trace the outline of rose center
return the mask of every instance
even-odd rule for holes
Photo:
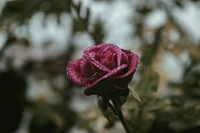
[[[105,72],[101,71],[96,71],[98,72],[94,72],[94,74],[88,78],[88,81],[92,83],[99,79],[100,78],[105,75]]]

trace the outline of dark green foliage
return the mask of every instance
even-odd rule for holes
[[[22,23],[27,20],[35,13],[39,11],[41,11],[47,14],[52,13],[54,13],[58,15],[65,11],[71,12],[70,11],[70,6],[71,0],[13,0],[15,1],[11,1],[7,2],[4,8],[0,17],[0,22],[1,22],[8,19],[13,19],[13,21],[17,21],[21,23]]]
[[[3,123],[3,127],[2,125],[0,129],[1,132],[4,131],[4,133],[11,133],[15,131],[18,127],[19,125],[23,114],[24,108],[25,99],[26,83],[25,77],[24,77],[15,71],[11,70],[12,71],[1,72],[0,75],[0,98],[1,103],[0,120],[1,121],[0,123]]]

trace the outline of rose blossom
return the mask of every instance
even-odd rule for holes
[[[136,69],[138,62],[138,56],[128,50],[121,49],[118,47],[112,44],[101,44],[99,45],[90,47],[85,50],[83,55],[82,58],[75,61],[69,61],[66,69],[69,79],[73,81],[75,84],[86,87],[85,92],[84,90],[85,95],[97,95],[107,97],[116,95],[123,96],[127,96],[129,92],[128,85],[130,82]]]

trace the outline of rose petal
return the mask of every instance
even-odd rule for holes
[[[92,68],[90,64],[86,59],[82,59],[80,62],[80,72],[83,77],[88,77],[92,75],[93,73]]]
[[[112,44],[109,44],[105,47],[107,48],[103,50],[106,51],[113,51],[111,52],[116,54],[116,58],[117,60],[116,63],[117,61],[117,66],[120,66],[121,62],[122,54],[122,52],[120,48]]]
[[[108,52],[106,56],[102,62],[101,63],[105,65],[107,68],[111,70],[117,67],[115,60],[115,55],[117,55],[110,52]]]
[[[123,78],[133,73],[134,73],[135,69],[136,70],[138,63],[138,61],[139,57],[137,55],[130,52],[130,53],[127,54],[129,58],[129,61],[127,73],[124,74],[116,77],[117,78]]]
[[[109,48],[115,48],[113,49],[118,48],[118,49],[120,48],[112,44],[98,44],[100,45],[88,47],[84,52],[84,55],[87,55],[92,52],[99,53],[103,53],[107,51],[108,51]]]
[[[121,60],[120,65],[125,64],[129,64],[129,60],[127,59],[129,59],[127,54],[124,52],[123,51],[122,56]]]
[[[112,70],[117,67],[115,60],[111,59],[111,60],[107,62],[106,67],[110,69],[111,70]]]
[[[91,53],[88,59],[88,61],[89,59],[91,63],[99,69],[106,72],[110,72],[111,70],[106,67],[98,61],[97,61],[93,55]]]
[[[115,53],[116,53],[117,59],[117,66],[120,66],[121,59],[121,55],[122,51],[121,50],[118,46],[111,44],[99,44],[101,45],[93,46],[92,46],[88,48],[84,51],[84,55],[83,56],[87,58],[88,57],[91,55],[89,54],[93,52],[98,53],[105,54],[106,52],[110,50],[111,51]]]
[[[110,70],[112,71],[107,74],[103,76],[97,80],[93,83],[87,86],[87,87],[91,87],[95,85],[100,81],[106,78],[108,78],[115,74],[119,71],[125,68],[126,67],[128,66],[125,64],[121,65],[121,66],[116,68],[112,70]]]
[[[117,62],[117,66],[120,66],[121,63],[122,53],[121,49],[118,47],[116,48],[111,50],[114,51],[116,54]]]
[[[82,59],[80,59],[76,61],[71,62],[73,61],[69,61],[66,69],[67,74],[70,80],[71,80],[76,84],[81,86],[85,86],[87,83],[87,81],[86,80],[82,78],[80,64]]]
[[[102,61],[100,62],[103,64],[105,64],[112,59],[113,53],[112,54],[109,50],[108,53],[107,51],[105,56],[104,54],[104,57]]]

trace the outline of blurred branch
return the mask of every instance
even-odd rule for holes
[[[0,61],[1,59],[3,54],[7,47],[9,47],[11,44],[12,43],[16,41],[17,40],[15,36],[11,33],[9,34],[8,32],[8,37],[6,41],[3,45],[1,49],[0,50]]]
[[[155,33],[154,38],[154,42],[151,44],[149,44],[142,47],[146,47],[147,48],[143,48],[143,54],[141,59],[142,63],[143,66],[145,67],[149,67],[151,64],[156,54],[160,43],[162,38],[161,35],[162,37],[162,32],[164,28],[164,26],[163,26],[159,28],[158,28],[156,32]]]
[[[171,7],[168,7],[164,2],[160,2],[159,0],[158,4],[163,10],[164,8],[165,13],[167,14],[168,18],[172,24],[176,27],[179,32],[180,32],[181,36],[187,37],[188,36],[187,32],[183,29],[182,28],[174,17],[173,12],[172,14],[172,9],[169,8]]]

